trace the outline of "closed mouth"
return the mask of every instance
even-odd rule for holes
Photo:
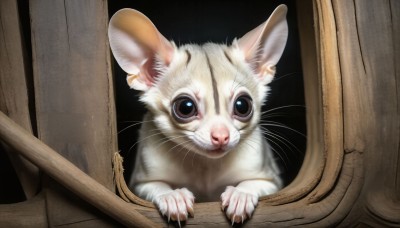
[[[227,150],[221,147],[219,148],[217,148],[209,150],[209,152],[214,153],[222,153],[226,151]]]
[[[216,149],[206,150],[207,155],[213,157],[220,157],[220,156],[225,154],[227,152],[226,148],[214,148]]]
[[[226,154],[227,150],[228,152],[227,147],[208,148],[205,148],[196,144],[195,144],[199,152],[207,157],[213,158],[217,158],[221,157]]]

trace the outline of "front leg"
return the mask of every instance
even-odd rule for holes
[[[194,201],[194,196],[190,191],[185,188],[177,189],[173,190],[169,185],[163,182],[150,182],[146,183],[139,184],[134,187],[135,193],[139,195],[140,197],[152,202],[156,205],[163,216],[167,216],[168,220],[178,221],[179,225],[181,221],[185,221],[190,213],[192,217],[194,213],[193,207]]]
[[[259,197],[271,194],[276,192],[279,190],[278,186],[274,183],[270,181],[266,180],[248,180],[240,183],[235,187],[229,185],[221,196],[222,204],[222,210],[226,209],[225,211],[227,216],[232,222],[232,224],[236,222],[236,223],[243,222],[245,219],[250,218],[254,210],[257,205]]]

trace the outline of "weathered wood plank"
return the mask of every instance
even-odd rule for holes
[[[136,211],[140,207],[133,204],[126,203],[113,192],[89,176],[41,141],[31,135],[30,133],[23,129],[1,112],[0,113],[0,138],[19,153],[36,165],[50,176],[80,197],[84,199],[95,207],[129,227],[155,227],[156,225],[146,219]],[[79,221],[73,222],[67,225],[80,224],[85,224],[86,221],[97,220],[101,218],[91,218],[84,221]],[[107,224],[99,222],[98,226],[102,227]],[[69,211],[64,211],[64,213],[72,213]]]
[[[38,194],[33,198],[24,202],[6,205],[0,205],[0,227],[14,228],[29,227],[46,227],[48,226],[47,222],[45,202],[43,194]]]
[[[32,132],[28,102],[27,82],[26,77],[29,77],[29,70],[27,70],[26,62],[25,49],[22,39],[18,8],[16,0],[2,0],[0,3],[0,87],[0,110],[4,112],[15,121],[27,130]],[[29,199],[36,195],[39,189],[39,169],[24,159],[18,156],[13,153],[9,153],[10,159],[14,167],[23,188],[26,197]]]
[[[107,6],[107,1],[92,0],[88,1],[72,0],[64,1],[42,0],[32,0],[30,4],[31,25],[32,33],[32,49],[38,131],[39,138],[61,153],[66,158],[109,189],[114,191],[111,162],[112,154],[117,150],[116,143],[115,117],[109,47],[106,35],[108,21]],[[84,206],[83,202],[77,203],[60,191],[58,187],[51,181],[45,182],[49,224],[52,226],[70,224],[93,219],[97,216],[90,207]]]
[[[400,212],[398,179],[399,173],[399,137],[400,131],[399,106],[399,82],[398,69],[400,64],[398,55],[398,48],[400,41],[398,34],[400,30],[399,21],[400,6],[398,1],[342,1],[334,0],[335,12],[338,28],[338,39],[341,69],[343,80],[343,88],[345,151],[350,152],[362,153],[364,157],[364,162],[367,168],[364,172],[365,180],[363,191],[359,197],[354,209],[346,222],[355,217],[362,217],[363,223],[375,226],[379,224],[391,225],[400,223]],[[367,207],[370,214],[364,214],[359,209]]]
[[[390,1],[390,9],[392,26],[394,51],[394,62],[396,82],[397,92],[397,106],[398,118],[400,121],[400,64],[400,1]],[[400,144],[398,148],[397,159],[397,172],[395,183],[396,183],[395,190],[395,196],[400,202]]]
[[[400,139],[400,128],[398,90],[398,84],[396,76],[396,67],[400,62],[396,62],[395,53],[395,43],[399,43],[400,40],[394,40],[394,31],[398,32],[400,28],[393,27],[393,14],[399,13],[400,8],[391,8],[390,1],[355,1],[357,29],[360,38],[359,42],[363,60],[364,61],[365,77],[371,78],[370,91],[360,88],[362,92],[372,94],[372,105],[369,109],[372,113],[373,121],[368,124],[374,135],[365,135],[366,144],[368,145],[365,151],[366,161],[369,167],[366,182],[370,187],[366,195],[367,199],[367,208],[377,217],[378,222],[386,222],[396,224],[400,224],[400,203],[399,199],[395,200],[400,193],[396,191],[396,184],[398,167]]]

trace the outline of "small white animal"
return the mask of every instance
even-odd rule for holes
[[[286,18],[287,6],[279,5],[267,21],[233,42],[230,46],[211,43],[207,43],[201,46],[192,44],[179,47],[162,36],[146,16],[134,9],[122,9],[111,18],[108,31],[111,48],[115,58],[123,70],[128,73],[127,82],[131,88],[143,91],[139,100],[145,103],[150,112],[146,115],[141,128],[135,167],[129,184],[132,190],[139,196],[154,203],[163,215],[177,222],[186,220],[189,214],[193,216],[194,198],[199,201],[222,200],[222,206],[231,222],[242,222],[251,216],[257,204],[259,197],[277,192],[281,187],[281,179],[269,145],[265,139],[259,126],[261,106],[265,100],[269,89],[268,84],[273,80],[276,65],[282,54],[287,41],[288,29]]]

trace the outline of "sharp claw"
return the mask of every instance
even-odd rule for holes
[[[159,210],[163,216],[166,216],[168,223],[171,222],[177,222],[180,228],[182,226],[181,221],[185,221],[187,220],[189,216],[194,217],[194,208],[193,210],[194,200],[192,195],[192,197],[185,195],[184,194],[178,191],[173,193],[175,195],[170,195],[163,196],[160,200],[161,203],[157,204],[157,206]],[[175,198],[178,193],[184,198],[180,199],[178,196],[178,199]],[[171,196],[174,197],[174,200],[171,200]],[[176,204],[174,207],[174,203]],[[173,208],[172,212],[171,208]],[[183,200],[182,202],[180,201]],[[184,204],[181,203],[183,202]]]
[[[190,208],[189,206],[188,211],[191,217],[194,217],[194,210],[191,206]]]
[[[235,222],[235,215],[233,215],[231,219],[232,223],[231,226],[233,226]]]

